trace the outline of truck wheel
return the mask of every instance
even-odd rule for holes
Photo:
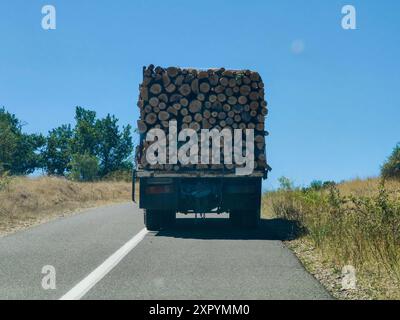
[[[159,212],[151,210],[145,210],[144,213],[144,223],[146,227],[149,231],[159,231],[161,227],[161,217],[162,217],[159,213]]]
[[[243,227],[248,228],[257,228],[259,224],[260,220],[260,210],[256,209],[252,209],[254,210],[248,210],[244,212],[243,211],[242,219],[242,223]]]
[[[251,210],[247,210],[231,211],[230,214],[230,220],[234,226],[248,228],[255,228],[258,226],[260,219],[260,211],[255,209]]]
[[[229,219],[232,224],[232,225],[237,227],[241,226],[242,222],[242,217],[243,213],[240,211],[230,211],[229,215]]]
[[[174,225],[176,221],[176,212],[174,211],[168,211],[164,212],[161,212],[161,214],[163,217],[163,227],[169,227]]]

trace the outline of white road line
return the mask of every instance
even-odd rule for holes
[[[86,277],[81,281],[62,297],[58,300],[79,300],[97,283],[117,265],[136,245],[142,241],[148,232],[147,228],[144,228],[130,240],[119,249],[106,260]]]

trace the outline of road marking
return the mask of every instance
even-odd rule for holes
[[[58,300],[78,300],[82,298],[87,292],[116,266],[128,253],[142,241],[148,232],[147,228],[144,228],[130,240],[119,249],[106,260],[86,277],[75,286],[68,292]]]

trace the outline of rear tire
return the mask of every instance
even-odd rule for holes
[[[253,229],[258,227],[260,220],[260,210],[258,209],[252,209],[254,210],[249,210],[243,213],[243,227]]]
[[[161,216],[158,212],[151,210],[146,209],[144,212],[144,223],[146,227],[149,231],[158,231],[161,229],[161,225],[160,221]]]
[[[176,213],[173,211],[147,210],[144,211],[144,223],[146,227],[149,231],[158,231],[167,227],[168,227],[172,226],[175,222],[176,218]]]
[[[252,210],[246,210],[230,211],[230,217],[229,217],[232,224],[237,227],[248,228],[253,229],[251,228],[255,228],[259,225],[260,217],[260,210],[254,209]]]

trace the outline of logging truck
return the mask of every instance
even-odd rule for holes
[[[132,198],[136,203],[135,186],[139,181],[139,205],[144,211],[144,221],[148,230],[156,231],[174,225],[177,213],[186,214],[228,213],[231,221],[234,225],[244,227],[257,227],[260,217],[262,180],[266,178],[270,168],[266,162],[264,121],[267,114],[267,104],[264,98],[264,85],[258,73],[247,70],[227,70],[223,68],[203,70],[171,67],[164,68],[151,66],[143,68],[143,81],[139,88],[140,92],[138,104],[140,115],[137,126],[141,141],[136,152],[136,164],[133,176]]]

